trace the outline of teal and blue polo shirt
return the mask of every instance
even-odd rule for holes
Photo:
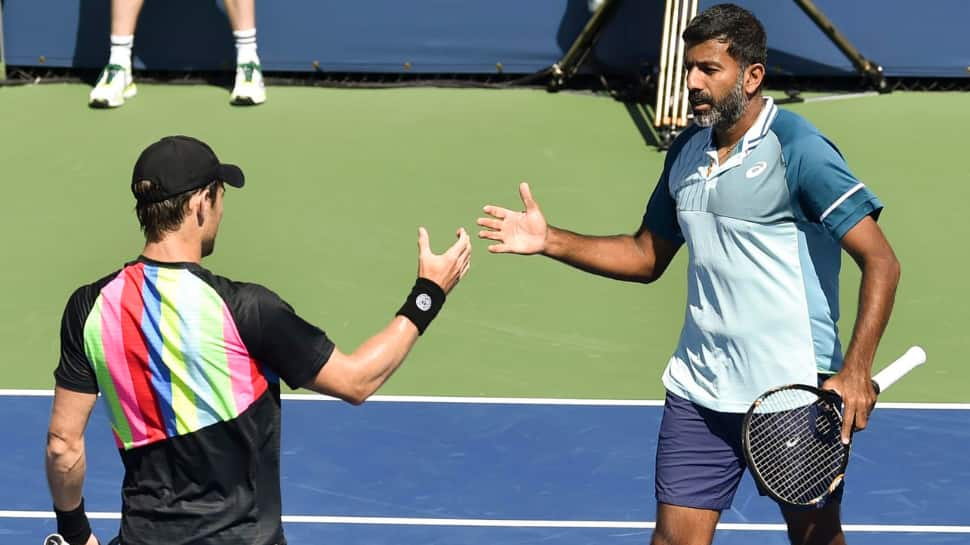
[[[865,216],[877,217],[883,206],[876,196],[851,173],[837,148],[803,117],[777,108],[767,96],[761,114],[725,163],[719,164],[712,129],[693,126],[681,133],[669,151],[660,180],[647,206],[642,224],[654,234],[688,246],[687,301],[684,323],[678,345],[662,377],[668,391],[718,412],[744,412],[759,394],[771,387],[788,383],[816,384],[817,374],[835,373],[842,367],[842,351],[838,335],[839,301],[838,292],[842,237]]]

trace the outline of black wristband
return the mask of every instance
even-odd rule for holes
[[[57,532],[71,545],[82,545],[86,544],[92,533],[89,521],[84,509],[84,501],[82,497],[80,505],[72,511],[61,511],[54,507],[57,524]]]
[[[446,299],[446,295],[442,288],[433,281],[419,277],[416,281],[405,303],[396,313],[409,319],[417,328],[421,335],[441,309]]]

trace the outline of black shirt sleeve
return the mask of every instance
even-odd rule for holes
[[[99,392],[95,373],[92,365],[87,356],[84,346],[84,326],[93,305],[90,286],[85,286],[75,291],[69,299],[64,311],[61,322],[60,360],[54,374],[56,385],[77,392],[94,394]]]
[[[315,377],[331,355],[335,346],[324,331],[302,319],[291,306],[270,290],[256,284],[244,284],[238,306],[237,325],[244,342],[254,358],[280,376],[289,387],[294,389],[303,387]]]

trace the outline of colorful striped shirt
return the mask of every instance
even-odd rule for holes
[[[75,391],[101,394],[126,470],[123,498],[122,542],[127,543],[281,543],[279,472],[279,376],[293,389],[311,381],[335,348],[324,332],[300,318],[283,300],[262,286],[230,281],[191,263],[158,263],[142,257],[117,272],[77,290],[68,303],[62,323],[62,354],[55,376],[59,386]],[[163,517],[172,523],[156,524]]]

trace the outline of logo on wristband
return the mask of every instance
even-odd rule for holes
[[[431,308],[432,304],[432,300],[430,296],[424,293],[420,293],[416,298],[415,302],[417,307],[422,311],[427,311]]]

